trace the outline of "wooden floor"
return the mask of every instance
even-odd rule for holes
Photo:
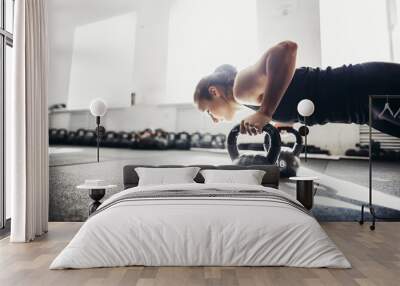
[[[354,268],[348,270],[332,269],[311,269],[280,267],[132,267],[79,270],[48,270],[48,266],[81,226],[81,223],[50,223],[50,230],[48,234],[32,243],[24,244],[10,244],[7,238],[0,241],[0,286],[35,285],[52,285],[57,286],[66,285],[70,286],[81,285],[138,285],[142,286],[165,285],[169,286],[190,285],[244,285],[253,285],[257,286],[266,285],[382,285],[386,286],[395,285],[400,285],[400,222],[387,223],[379,222],[376,231],[370,231],[368,225],[360,226],[356,223],[322,223],[323,227],[350,261]]]

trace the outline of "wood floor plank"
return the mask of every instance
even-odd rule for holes
[[[400,222],[379,222],[376,231],[370,231],[368,225],[360,226],[356,223],[340,222],[321,224],[331,239],[336,243],[352,264],[353,269],[316,269],[281,267],[146,267],[140,266],[75,270],[62,270],[52,271],[48,269],[51,262],[59,252],[63,249],[80,227],[82,223],[51,223],[49,233],[31,243],[25,244],[9,243],[7,239],[0,240],[0,286],[46,285],[69,286],[78,285],[91,286],[110,285],[159,286],[219,286],[223,285],[236,286],[272,286],[291,285],[318,286],[322,285],[371,286],[399,286],[398,272],[400,274]]]

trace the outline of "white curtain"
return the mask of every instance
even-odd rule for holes
[[[46,232],[48,228],[48,124],[47,101],[48,55],[47,32],[47,21],[46,0],[15,0],[14,41],[14,56],[13,91],[11,101],[12,108],[9,113],[10,127],[7,134],[10,138],[11,145],[5,147],[9,153],[10,180],[11,194],[11,233],[10,242],[26,242],[30,241]]]

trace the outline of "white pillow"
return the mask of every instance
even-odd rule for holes
[[[244,184],[257,185],[261,185],[264,176],[266,172],[261,170],[216,170],[210,169],[208,170],[203,170],[200,172],[204,178],[206,183],[229,183]]]
[[[191,183],[195,183],[194,179],[201,168],[197,167],[192,167],[170,168],[154,168],[138,167],[134,169],[137,173],[139,178],[138,186],[154,185],[177,184]]]

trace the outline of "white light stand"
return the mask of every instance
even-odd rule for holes
[[[97,126],[96,130],[97,140],[97,162],[99,162],[99,155],[100,137],[104,134],[100,134],[100,133],[104,133],[104,129],[100,124],[100,117],[104,116],[106,114],[107,110],[107,105],[102,99],[98,98],[92,101],[90,105],[90,111],[92,115],[96,117],[96,122]],[[101,132],[100,128],[101,129],[103,130]]]
[[[303,99],[298,103],[297,110],[300,115],[304,117],[304,134],[303,134],[305,138],[305,150],[304,148],[305,154],[305,162],[307,162],[307,136],[308,132],[307,121],[307,117],[311,116],[314,112],[315,108],[314,104],[311,100],[307,99]]]

